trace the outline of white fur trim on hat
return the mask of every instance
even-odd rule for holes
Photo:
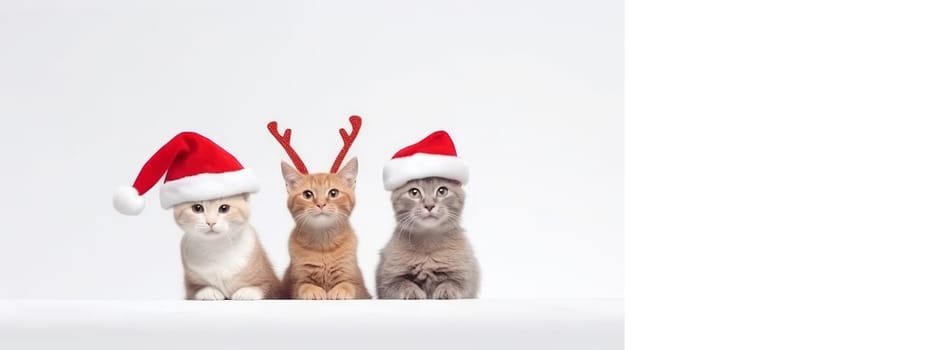
[[[391,159],[384,165],[383,172],[383,179],[385,190],[392,191],[412,180],[430,177],[440,177],[454,180],[464,184],[468,183],[469,172],[467,163],[461,157],[421,153],[417,153],[410,156]]]
[[[243,193],[254,193],[258,191],[260,186],[257,178],[251,169],[245,168],[241,170],[222,173],[204,173],[186,177],[163,183],[160,188],[160,200],[162,208],[169,209],[176,205],[188,202],[201,201],[227,197]]]

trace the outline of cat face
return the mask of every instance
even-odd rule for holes
[[[247,225],[249,216],[248,195],[244,194],[230,197],[206,201],[184,203],[174,207],[175,222],[184,230],[184,234],[203,239],[217,239],[239,233]]]
[[[355,197],[354,192],[358,167],[357,157],[351,158],[336,174],[322,173],[303,175],[286,162],[282,162],[282,171],[286,184],[288,196],[287,206],[297,225],[315,229],[332,227],[347,221],[355,205]]]
[[[400,227],[408,230],[429,231],[443,230],[450,228],[459,227],[462,212],[464,205],[465,194],[459,182],[442,178],[431,177],[411,181],[393,191],[391,198],[397,221]]]

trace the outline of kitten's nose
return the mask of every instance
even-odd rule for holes
[[[434,209],[435,205],[425,205],[424,207],[429,211],[431,212]]]
[[[317,207],[323,209],[323,207],[327,204],[316,204]]]
[[[207,224],[211,227],[212,227],[217,223],[215,222],[207,222]]]

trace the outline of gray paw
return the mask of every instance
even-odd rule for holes
[[[411,283],[404,283],[398,291],[394,293],[395,299],[426,299],[427,297],[425,292],[420,288],[416,285]]]
[[[461,298],[462,293],[458,286],[454,283],[443,283],[438,285],[433,292],[433,299],[457,299]]]

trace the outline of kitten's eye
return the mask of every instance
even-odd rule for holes
[[[437,194],[441,197],[446,195],[448,194],[448,190],[447,188],[443,186],[444,187],[439,187],[437,190]]]
[[[305,199],[309,199],[313,198],[313,192],[309,190],[307,190],[303,192],[303,196]]]
[[[408,191],[409,195],[413,197],[418,197],[420,193],[420,192],[417,188],[413,188]]]
[[[204,210],[203,206],[199,204],[195,204],[190,208],[196,213],[202,213]]]
[[[224,204],[219,207],[219,213],[226,213],[229,211],[230,207],[229,205]]]
[[[329,196],[332,198],[336,198],[339,194],[339,191],[336,189],[331,189],[329,192]]]

